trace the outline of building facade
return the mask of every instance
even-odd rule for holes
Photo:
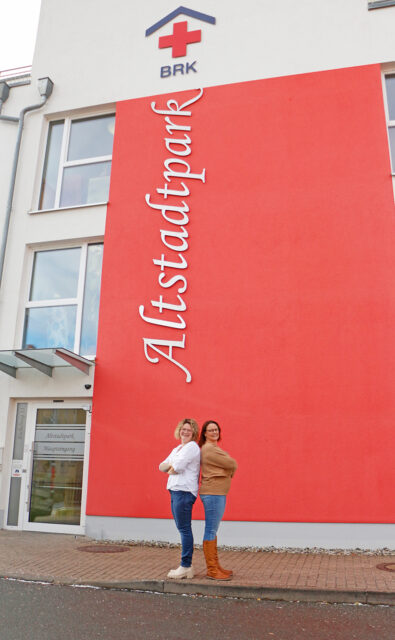
[[[43,0],[32,74],[7,77],[0,118],[2,176],[0,182],[5,251],[0,296],[0,503],[1,527],[86,534],[99,539],[178,540],[158,463],[173,448],[172,432],[182,417],[217,420],[223,428],[223,445],[239,462],[221,529],[221,541],[232,545],[390,548],[395,538],[394,498],[395,244],[393,165],[395,158],[395,2],[332,1],[222,3],[208,0],[186,7],[155,1],[141,7],[121,0],[56,3]],[[12,159],[23,117],[23,128],[11,208]],[[194,512],[197,540],[201,534],[203,511],[197,501]]]

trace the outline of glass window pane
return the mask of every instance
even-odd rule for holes
[[[29,522],[43,522],[55,524],[61,524],[80,525],[82,487],[83,461],[69,460],[49,460],[35,459],[33,465],[31,496],[29,515]]]
[[[21,477],[12,477],[11,480],[10,486],[9,503],[8,510],[7,525],[12,526],[18,526],[18,521],[20,500],[21,482]]]
[[[23,460],[24,455],[25,435],[26,429],[27,411],[28,403],[17,403],[17,411],[15,423],[14,441],[13,454],[13,460]]]
[[[23,344],[23,348],[49,348],[62,347],[73,351],[74,347],[74,343],[76,316],[77,307],[73,305],[67,306],[57,306],[51,307],[31,308],[26,310],[25,327]]]
[[[106,162],[96,163],[64,168],[63,181],[60,203],[61,207],[74,206],[85,204],[107,202],[108,198],[111,167],[111,161]]]
[[[390,150],[391,154],[392,172],[395,172],[395,127],[389,127],[388,131],[389,133]]]
[[[86,421],[86,411],[79,408],[55,409],[46,408],[48,409],[38,409],[36,423],[38,425],[64,425],[62,424],[73,425],[77,424],[85,425]]]
[[[395,74],[390,76],[386,76],[386,88],[388,107],[389,116],[390,120],[395,120]]]
[[[49,209],[55,207],[55,199],[59,166],[62,141],[64,126],[64,121],[50,123],[49,129],[45,162],[44,166],[42,183],[39,206],[39,209]]]
[[[101,117],[81,119],[72,122],[71,126],[70,139],[67,159],[71,161],[97,157],[108,156],[112,154],[115,119],[114,115],[101,116]]]
[[[31,287],[30,300],[34,301],[39,300],[51,300],[67,298],[75,298],[77,294],[81,247],[77,247],[67,249],[53,250],[36,252],[34,260],[34,264]]]
[[[80,351],[80,355],[95,355],[96,351],[99,306],[102,265],[103,244],[88,245],[88,252],[84,296]]]

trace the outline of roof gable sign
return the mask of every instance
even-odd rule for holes
[[[216,18],[207,14],[202,13],[185,7],[181,6],[176,9],[163,18],[147,29],[145,33],[146,37],[150,36],[153,33],[181,14],[212,24],[216,24]]]

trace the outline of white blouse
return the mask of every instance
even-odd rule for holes
[[[167,485],[167,490],[180,491],[188,491],[197,497],[198,491],[198,485],[200,469],[200,449],[195,441],[191,441],[184,445],[180,445],[173,449],[167,458],[161,464],[167,463],[172,466],[176,474],[169,475]]]

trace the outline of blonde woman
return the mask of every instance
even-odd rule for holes
[[[197,421],[191,419],[183,419],[177,426],[174,434],[175,438],[180,440],[181,444],[174,448],[169,455],[159,466],[159,470],[168,474],[167,488],[170,492],[171,502],[171,508],[174,520],[181,537],[181,565],[176,569],[170,570],[167,577],[176,579],[187,578],[193,578],[194,572],[192,565],[193,546],[194,544],[191,523],[192,509],[197,497],[200,466],[200,451],[197,441],[199,433]]]

